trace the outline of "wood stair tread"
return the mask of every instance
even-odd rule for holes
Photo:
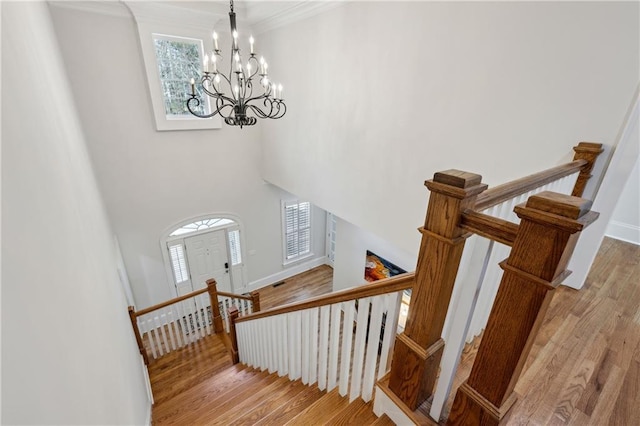
[[[298,425],[323,424],[334,416],[336,412],[341,410],[348,405],[348,400],[340,395],[337,388],[335,388],[300,413],[288,422],[285,425]]]
[[[372,426],[395,426],[395,423],[385,414],[381,415],[383,416],[378,417],[376,421],[372,423]]]
[[[371,424],[377,420],[377,416],[373,413],[372,402],[367,403],[360,398],[358,398],[349,404],[327,422],[324,424],[333,426],[342,425],[366,425]]]

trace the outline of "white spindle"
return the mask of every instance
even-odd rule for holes
[[[278,369],[278,356],[277,333],[275,317],[269,317],[268,327],[269,341],[269,349],[271,353],[270,361],[269,366],[269,372],[272,373],[276,372]]]
[[[183,347],[184,343],[182,337],[181,326],[180,328],[179,322],[180,318],[177,311],[178,307],[177,304],[171,305],[171,322],[173,329],[173,331],[176,337],[176,341],[179,348]]]
[[[305,310],[301,312],[302,325],[301,348],[301,380],[303,384],[309,384],[309,376],[310,340],[309,332],[310,324],[309,310]]]
[[[165,316],[167,323],[166,322],[167,331],[171,345],[171,350],[176,350],[177,348],[176,342],[173,331],[173,318],[170,307],[169,307],[165,309]]]
[[[327,390],[330,391],[336,388],[338,364],[339,342],[341,311],[341,303],[331,305],[330,341],[329,346],[329,354],[328,377]]]
[[[280,355],[279,374],[281,376],[288,374],[288,346],[287,315],[281,315],[277,317],[279,320],[278,325],[278,329],[280,336],[280,344],[279,351]]]
[[[358,300],[358,309],[356,331],[354,346],[353,362],[350,395],[350,402],[357,398],[360,394],[361,390],[363,363],[365,352],[365,342],[370,303],[370,298],[366,297]]]
[[[208,326],[207,321],[205,321],[204,309],[203,309],[201,301],[199,297],[194,297],[194,303],[196,304],[196,308],[198,320],[198,328],[200,332],[200,338],[204,338],[207,334],[207,330]]]
[[[354,299],[343,303],[344,315],[342,334],[341,364],[340,369],[339,394],[343,396],[346,396],[348,389],[350,373],[353,335],[355,304]]]
[[[145,319],[146,327],[148,331],[148,336],[150,345],[152,352],[153,358],[155,359],[160,355],[156,349],[156,346],[154,337],[152,331],[155,331],[154,328],[151,317],[149,316]],[[158,347],[159,345],[159,340],[158,342]]]
[[[156,334],[161,336],[162,340],[161,341],[158,337],[158,341],[159,351],[161,356],[164,355],[165,349],[167,353],[168,351],[169,353],[168,348],[166,337],[163,326],[159,319],[159,317],[154,315],[153,318],[154,323],[156,327]]]
[[[309,383],[313,384],[317,382],[318,356],[318,321],[319,309],[314,307],[311,311],[311,320],[309,334],[311,340],[310,343],[310,358],[309,362],[310,366]]]
[[[365,402],[369,402],[372,398],[376,371],[376,364],[378,353],[380,346],[380,339],[383,310],[383,296],[374,296],[372,300],[371,316],[370,317],[368,338],[362,388],[362,398]]]
[[[302,349],[301,345],[302,339],[302,311],[297,311],[293,313],[296,319],[294,323],[295,325],[295,338],[294,342],[295,356],[294,360],[295,364],[296,377],[301,379],[302,371]]]
[[[298,379],[295,368],[295,348],[296,344],[295,337],[295,319],[294,313],[286,314],[287,318],[287,322],[288,336],[287,341],[288,343],[287,352],[289,376],[290,380],[294,380]]]
[[[402,300],[403,290],[395,293],[386,295],[386,307],[387,313],[381,354],[379,363],[377,380],[380,380],[387,372],[390,368],[390,355],[395,339],[397,332],[399,312]]]
[[[325,390],[327,382],[328,349],[329,343],[329,330],[330,306],[322,306],[320,309],[320,327],[319,346],[318,379],[318,386],[320,390]]]

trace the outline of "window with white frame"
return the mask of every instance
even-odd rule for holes
[[[231,263],[233,266],[238,265],[242,263],[242,259],[240,245],[240,234],[238,229],[229,232],[228,235],[229,245],[230,251]]]
[[[192,91],[190,82],[192,78],[199,83],[202,73],[204,53],[213,50],[213,44],[210,20],[195,14],[182,17],[189,20],[189,25],[175,25],[175,8],[163,8],[151,2],[128,2],[137,24],[141,50],[144,63],[152,108],[157,131],[166,131],[201,129],[221,129],[221,121],[218,115],[205,119],[194,116],[186,108],[186,102]],[[202,91],[200,84],[195,84],[196,95],[201,102],[199,113],[210,113],[209,99]]]
[[[288,263],[311,255],[311,206],[309,202],[299,202],[298,200],[282,201],[283,238],[284,256],[284,262]]]

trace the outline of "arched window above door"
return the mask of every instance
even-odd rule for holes
[[[236,222],[232,220],[227,218],[208,218],[206,219],[198,220],[194,222],[184,225],[170,233],[169,237],[177,236],[212,228],[233,224]]]

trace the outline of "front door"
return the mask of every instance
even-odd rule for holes
[[[217,289],[221,291],[232,292],[232,288],[229,271],[229,259],[227,247],[225,230],[217,230],[186,238],[184,240],[192,286],[194,291],[206,287],[206,279],[215,278],[217,282]]]

